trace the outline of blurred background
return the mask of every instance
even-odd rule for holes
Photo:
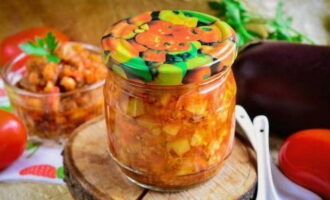
[[[90,43],[100,46],[100,38],[102,34],[108,27],[119,19],[134,15],[149,10],[172,9],[185,9],[203,12],[210,14],[216,14],[210,9],[208,5],[209,0],[110,0],[59,0],[55,1],[41,0],[26,1],[18,0],[0,0],[0,23],[1,27],[0,36],[0,40],[12,34],[32,27],[43,26],[49,26],[60,30],[74,40]],[[284,3],[284,10],[287,16],[291,16],[294,19],[292,25],[303,33],[311,37],[317,44],[330,44],[330,0],[286,0]],[[275,9],[277,4],[277,0],[243,0],[248,9],[259,13],[267,17],[273,17],[275,13]]]

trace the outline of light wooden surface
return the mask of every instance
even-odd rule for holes
[[[52,184],[30,183],[22,182],[20,183],[0,183],[0,199],[3,200],[73,200],[73,199],[67,188],[62,185],[58,184]]]
[[[196,187],[176,193],[164,193],[152,192],[143,189],[128,181],[112,159],[111,161],[107,148],[107,141],[106,126],[103,118],[88,123],[77,129],[65,146],[64,155],[64,166],[66,177],[66,181],[70,190],[78,200],[85,199],[129,199],[164,200],[168,199],[193,200],[223,200],[250,199],[255,187],[256,181],[256,176],[255,155],[250,147],[236,138],[233,152],[225,162],[224,165],[214,178]]]

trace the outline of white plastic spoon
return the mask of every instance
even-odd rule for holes
[[[242,106],[236,105],[235,110],[235,116],[236,120],[240,126],[244,133],[240,135],[246,136],[249,141],[254,149],[256,150],[257,149],[256,142],[256,136],[254,132],[254,126],[250,118],[245,110]]]
[[[320,197],[308,190],[294,183],[286,177],[270,159],[267,160],[270,162],[272,176],[266,176],[271,179],[270,181],[274,183],[274,187],[273,191],[277,193],[277,197],[278,197],[282,200],[322,200]],[[235,113],[236,119],[242,130],[249,140],[255,150],[263,146],[258,144],[257,143],[256,134],[251,120],[244,108],[241,106],[237,105]],[[266,145],[266,150],[269,155],[269,145]],[[260,180],[262,181],[258,183],[258,188],[264,181]],[[268,200],[268,197],[263,200]],[[261,190],[258,190],[258,194],[259,192]],[[266,128],[268,127],[263,127]]]
[[[268,119],[264,116],[257,116],[253,121],[255,134],[256,136],[256,141],[257,149],[255,149],[257,154],[258,178],[258,191],[256,200],[280,200],[274,185],[270,166],[271,160],[269,150],[269,128]]]

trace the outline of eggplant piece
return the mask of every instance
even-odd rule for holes
[[[243,50],[239,55],[233,66],[233,69],[238,89],[238,103],[245,107],[252,116],[263,114],[269,118],[271,125],[271,129],[275,132],[286,136],[299,130],[311,128],[330,128],[330,46],[320,46],[281,42],[264,41],[257,44],[251,45]]]

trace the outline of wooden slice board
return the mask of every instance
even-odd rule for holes
[[[190,189],[174,193],[160,193],[147,190],[139,187],[129,181],[111,159],[108,153],[107,148],[106,126],[103,118],[99,118],[83,125],[77,129],[67,143],[64,150],[64,169],[66,176],[65,181],[72,195],[78,200],[112,200],[122,199],[133,200],[163,200],[175,199],[186,200],[222,200],[251,199],[254,194],[257,179],[255,161],[255,154],[247,144],[236,138],[234,147],[232,153],[226,161],[222,169],[218,172],[216,176],[208,181]]]

